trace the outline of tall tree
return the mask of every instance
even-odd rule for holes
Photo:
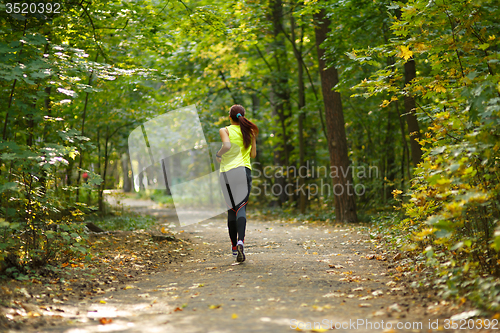
[[[272,21],[273,39],[274,37],[272,48],[273,58],[276,65],[276,70],[275,74],[277,79],[273,82],[274,84],[272,94],[275,106],[273,110],[274,115],[278,117],[281,127],[282,145],[275,153],[275,163],[287,169],[290,161],[289,156],[290,147],[288,142],[287,121],[291,116],[290,89],[288,81],[287,55],[287,51],[284,38],[283,27],[283,4],[281,0],[271,0],[269,3]],[[285,189],[287,184],[287,179],[291,176],[287,174],[275,179],[280,185],[280,189]],[[280,197],[280,203],[286,202],[288,198],[286,191],[282,190]]]
[[[357,217],[352,174],[348,157],[348,152],[344,118],[340,93],[333,90],[338,82],[338,74],[337,69],[333,66],[327,67],[324,59],[325,51],[320,45],[327,39],[329,29],[330,21],[326,16],[323,8],[320,12],[314,15],[317,26],[315,30],[317,53],[322,86],[328,141],[328,148],[330,155],[331,172],[333,180],[333,191],[335,199],[335,207],[336,221],[341,222],[357,222]]]
[[[415,166],[421,161],[422,155],[421,147],[418,141],[420,138],[420,130],[418,121],[415,112],[416,105],[414,97],[408,92],[405,96],[404,103],[407,123],[410,136],[411,155],[414,166]],[[415,62],[412,58],[404,64],[405,78],[405,85],[410,84],[412,80],[416,78],[416,69]]]

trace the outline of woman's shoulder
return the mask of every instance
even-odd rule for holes
[[[219,129],[219,133],[226,133],[228,136],[229,134],[228,126],[225,127],[223,127]]]

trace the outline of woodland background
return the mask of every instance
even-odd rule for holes
[[[291,195],[254,197],[255,206],[270,207],[275,213],[301,219],[328,219],[340,222],[372,222],[374,230],[372,237],[380,237],[419,262],[413,269],[423,271],[426,278],[415,284],[438,289],[442,297],[461,301],[470,300],[484,309],[500,311],[500,229],[499,225],[500,179],[500,65],[500,6],[493,0],[412,0],[400,2],[358,0],[312,1],[253,0],[83,1],[62,1],[60,13],[7,13],[7,2],[0,3],[0,121],[0,265],[3,278],[26,279],[41,267],[54,267],[70,259],[90,257],[85,226],[107,216],[103,193],[107,188],[134,191],[127,147],[128,133],[148,119],[183,106],[196,104],[208,141],[218,142],[218,128],[227,125],[227,110],[233,104],[245,105],[248,117],[260,127],[257,162],[262,166],[299,166],[378,167],[378,177],[362,177],[356,171],[334,179],[312,175],[305,179],[291,173],[271,179],[274,184],[298,183],[306,187],[319,182],[362,184],[366,190],[362,196]],[[169,200],[165,192],[147,194]],[[262,186],[257,178],[253,186]]]

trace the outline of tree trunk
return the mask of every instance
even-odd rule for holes
[[[44,88],[46,95],[44,99],[44,106],[48,116],[50,117],[51,115],[51,107],[50,98],[51,88],[50,86]],[[43,194],[45,195],[47,191],[47,180],[50,176],[48,171],[46,170],[42,170],[41,173],[42,175],[40,179],[40,182],[42,189]],[[46,138],[48,133],[48,123],[47,121],[44,125],[43,129],[42,138],[42,142],[46,142]],[[56,175],[56,172],[54,172],[54,175]]]
[[[356,208],[353,183],[349,160],[344,118],[343,113],[340,93],[332,90],[338,82],[338,73],[335,67],[326,68],[324,57],[325,51],[320,45],[326,40],[329,29],[330,21],[326,17],[323,9],[319,13],[314,15],[316,21],[318,25],[315,29],[317,53],[322,85],[323,98],[325,107],[325,114],[328,139],[328,147],[330,155],[331,172],[333,180],[333,190],[335,201],[336,222],[357,222]]]
[[[305,151],[304,132],[305,112],[303,109],[306,105],[304,80],[303,75],[302,43],[303,37],[302,39],[303,33],[300,39],[300,45],[299,50],[295,44],[296,39],[295,30],[295,24],[293,14],[290,16],[291,26],[291,40],[295,57],[297,61],[298,75],[297,81],[298,85],[298,105],[299,113],[298,117],[299,151],[299,171],[304,167],[305,161]],[[305,214],[306,204],[307,204],[306,200],[307,198],[303,190],[298,192],[298,204],[301,214]],[[302,177],[300,171],[295,176],[298,180],[298,189],[303,188],[305,181],[304,177]]]
[[[278,198],[278,202],[279,206],[286,202],[287,198],[286,194],[284,190],[286,184],[285,175],[276,171],[274,173],[274,184],[278,184],[278,188],[281,190],[277,194]],[[283,155],[286,148],[286,142],[283,138],[283,144],[281,145],[278,143],[276,144],[273,155],[273,162],[276,167],[282,167],[286,170],[286,165],[284,162],[285,159]],[[279,106],[275,104],[275,106],[272,111],[273,117],[280,117],[279,114],[280,113],[277,109]],[[271,93],[271,96],[275,95]],[[274,186],[270,189],[274,188]]]
[[[272,20],[274,42],[273,57],[276,64],[276,71],[274,74],[276,77],[273,90],[276,98],[276,104],[273,110],[279,119],[281,127],[282,145],[279,153],[275,155],[275,164],[281,166],[286,170],[289,165],[289,152],[288,137],[286,125],[287,120],[291,115],[290,94],[290,90],[288,82],[287,54],[283,30],[283,4],[281,0],[271,0],[270,5]],[[288,173],[275,181],[280,184],[281,193],[280,198],[280,204],[286,202],[288,197],[284,189],[287,184]]]
[[[77,175],[76,186],[77,186],[76,193],[76,199],[77,203],[79,201],[80,189],[81,169],[83,166],[83,152],[80,152],[79,159],[79,167]],[[81,135],[84,136],[86,115],[87,108],[88,104],[89,92],[86,93],[86,94],[82,116],[82,118]],[[92,81],[93,72],[91,71],[90,75],[89,73],[88,83],[89,87],[91,85]],[[97,52],[94,62],[96,62],[98,58],[99,54]]]
[[[393,131],[395,121],[395,113],[391,107],[387,107],[387,124],[385,142],[384,144],[385,148],[385,159],[384,186],[385,190],[384,197],[384,202],[391,198],[392,192],[395,188],[396,171],[395,158],[395,139]]]
[[[132,180],[129,174],[130,170],[129,165],[129,157],[128,153],[124,153],[122,156],[121,160],[122,164],[123,187],[123,191],[126,192],[131,192],[132,190]],[[168,187],[168,184],[165,185]]]
[[[111,148],[107,146],[109,146],[109,138],[110,140],[109,131],[109,126],[107,126],[104,147],[104,169],[102,174],[101,177],[103,181],[102,182],[99,189],[98,200],[98,204],[99,212],[104,213],[104,202],[103,193],[106,188],[107,171],[109,162],[109,158],[111,153]]]
[[[421,161],[422,153],[420,145],[417,141],[420,137],[420,133],[418,121],[415,112],[416,104],[414,99],[411,95],[406,95],[404,102],[405,107],[406,119],[410,136],[411,155],[414,166],[415,166]],[[416,77],[415,61],[411,59],[404,64],[405,76],[405,85],[409,84],[411,80]]]
[[[399,105],[399,101],[395,101],[395,108],[397,111],[400,124],[401,135],[403,144],[403,149],[401,163],[401,189],[404,189],[405,185],[405,171],[407,171],[408,181],[411,177],[409,166],[409,149],[408,144],[406,138],[406,133],[405,124],[400,111]]]

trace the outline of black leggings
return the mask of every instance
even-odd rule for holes
[[[251,189],[252,178],[250,169],[242,166],[225,172],[221,172],[220,177],[220,183],[228,209],[228,225],[229,235],[233,246],[236,246],[239,240],[244,241],[246,225],[246,209]]]

